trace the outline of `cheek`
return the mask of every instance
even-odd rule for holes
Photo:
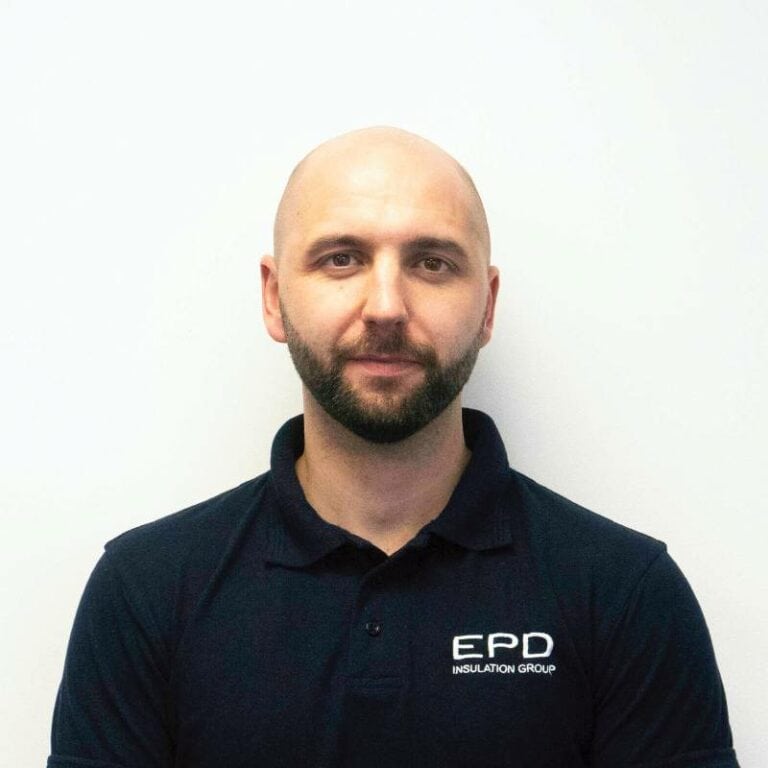
[[[463,350],[475,339],[480,331],[484,315],[484,308],[476,297],[469,297],[465,299],[448,302],[435,300],[426,305],[426,311],[423,316],[423,322],[429,330],[429,334],[434,341],[435,345],[449,354],[454,350]]]
[[[346,308],[347,304],[342,293],[335,289],[321,292],[310,292],[295,290],[287,291],[282,298],[282,305],[293,326],[302,339],[314,346],[332,343],[344,330],[349,321],[349,313]]]

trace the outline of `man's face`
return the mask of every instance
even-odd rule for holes
[[[398,442],[423,428],[453,402],[468,379],[480,349],[490,337],[497,280],[495,269],[488,267],[485,246],[468,185],[450,162],[422,150],[394,145],[367,151],[358,146],[322,158],[306,170],[284,218],[279,265],[266,256],[262,263],[266,324],[273,338],[286,342],[306,389],[330,416],[354,433],[372,442]]]

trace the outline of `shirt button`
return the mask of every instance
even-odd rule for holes
[[[370,621],[365,624],[365,628],[367,632],[371,637],[375,637],[380,635],[382,631],[382,626],[381,622],[375,621]]]

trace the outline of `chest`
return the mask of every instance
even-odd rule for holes
[[[590,707],[587,673],[547,580],[530,559],[491,553],[445,556],[415,553],[376,565],[354,558],[307,570],[273,567],[225,581],[203,601],[186,631],[177,658],[173,688],[178,764],[191,768],[217,765],[410,766],[577,766],[588,736]]]

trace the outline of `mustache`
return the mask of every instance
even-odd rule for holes
[[[338,348],[337,357],[345,360],[367,355],[397,355],[412,359],[424,365],[434,365],[438,361],[433,349],[427,345],[421,345],[410,342],[402,331],[384,334],[379,332],[367,333],[352,344]]]

